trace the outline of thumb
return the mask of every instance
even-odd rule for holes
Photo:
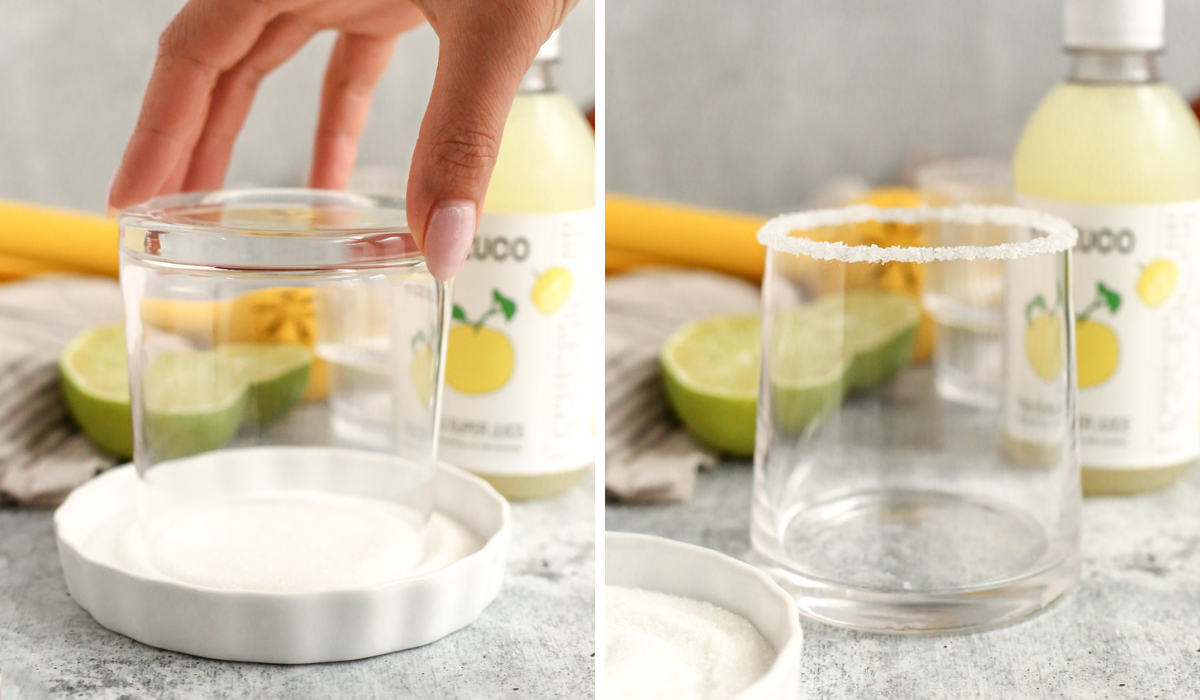
[[[408,220],[433,277],[448,280],[457,272],[468,254],[499,148],[504,125],[522,77],[556,22],[552,8],[543,11],[547,2],[527,3],[516,12],[510,3],[466,3],[454,17],[440,17],[433,21],[440,39],[438,66],[430,101],[423,119],[413,157],[407,191]]]

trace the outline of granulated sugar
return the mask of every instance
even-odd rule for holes
[[[747,619],[709,603],[645,590],[606,586],[604,624],[606,657],[605,700],[725,700],[733,697],[766,673],[774,660],[776,650]]]
[[[154,533],[151,555],[157,568],[171,578],[205,587],[253,592],[294,593],[378,585],[413,573],[425,556],[421,532],[413,526],[414,514],[401,507],[379,500],[315,493],[282,493],[265,496],[251,496],[217,500],[164,517],[158,532]]]

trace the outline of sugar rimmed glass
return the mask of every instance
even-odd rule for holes
[[[763,290],[763,358],[758,410],[752,514],[752,551],[758,562],[794,595],[805,615],[839,626],[878,632],[937,632],[978,630],[1013,622],[1046,607],[1073,587],[1079,576],[1080,475],[1076,429],[1074,335],[1069,256],[1076,230],[1060,219],[1011,207],[965,205],[940,208],[882,209],[860,206],[780,216],[764,225],[758,238],[768,248]],[[973,261],[996,261],[1003,266],[1003,354],[1000,401],[967,405],[940,394],[934,372],[919,346],[941,341],[933,336],[924,293],[929,279],[970,275]],[[993,245],[937,245],[924,232],[946,224],[999,227],[1006,239]],[[880,239],[877,227],[902,227],[913,245],[882,248],[863,242]]]

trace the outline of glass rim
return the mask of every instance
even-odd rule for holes
[[[186,192],[159,196],[124,210],[119,218],[122,254],[147,262],[243,270],[304,270],[421,265],[424,261],[408,225],[404,199],[392,196],[306,188],[249,188]]]
[[[1005,260],[1066,252],[1074,246],[1078,237],[1078,231],[1064,219],[1041,212],[1014,206],[964,204],[936,207],[881,208],[868,205],[856,205],[839,208],[810,210],[780,215],[767,221],[757,233],[757,240],[770,251],[830,261],[878,263],[896,262],[913,263],[959,260]],[[1019,243],[1004,243],[993,245],[936,246],[903,246],[881,247],[874,244],[852,245],[839,241],[820,241],[789,235],[794,231],[871,222],[913,224],[934,222],[979,225],[1018,226],[1041,231],[1045,236]]]

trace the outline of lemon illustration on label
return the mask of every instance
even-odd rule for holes
[[[1076,333],[1079,388],[1087,388],[1100,384],[1108,380],[1115,372],[1119,361],[1120,349],[1116,334],[1110,326],[1090,319],[1091,314],[1106,306],[1111,314],[1116,314],[1121,304],[1121,295],[1098,281],[1095,297],[1091,304],[1076,316]]]
[[[1170,296],[1174,289],[1178,280],[1179,272],[1177,265],[1173,261],[1166,259],[1159,259],[1151,263],[1144,268],[1137,284],[1138,294],[1144,303],[1151,308],[1158,307]]]
[[[540,312],[546,315],[551,315],[561,308],[568,298],[573,288],[573,277],[570,271],[562,267],[554,267],[541,274],[536,281],[531,294],[534,304]]]
[[[1063,360],[1063,340],[1062,325],[1057,312],[1061,303],[1062,293],[1061,287],[1058,291],[1054,308],[1047,308],[1044,297],[1039,294],[1030,301],[1025,308],[1027,324],[1025,339],[1025,348],[1029,365],[1042,380],[1050,381],[1059,376],[1062,370]]]
[[[453,326],[449,332],[445,379],[447,385],[461,393],[471,395],[483,394],[498,390],[508,382],[512,375],[515,363],[514,349],[508,337],[502,332],[483,326],[493,315],[500,314],[509,322],[517,311],[516,303],[503,295],[497,290],[493,290],[491,306],[477,321],[472,322],[467,318],[465,310],[458,304],[453,305],[452,318],[459,323]]]
[[[410,370],[411,380],[416,394],[420,402],[426,406],[431,406],[436,380],[436,368],[434,352],[425,333],[421,330],[412,339],[411,344],[413,356]]]

